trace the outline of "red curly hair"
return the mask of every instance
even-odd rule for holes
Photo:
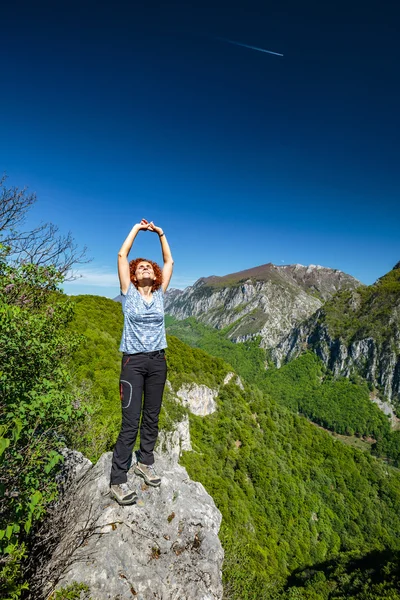
[[[153,284],[152,288],[152,292],[153,292],[160,288],[162,284],[162,269],[157,263],[145,258],[137,258],[129,261],[130,273],[130,277],[131,281],[136,288],[138,288],[138,284],[134,279],[135,274],[138,264],[142,262],[148,262],[153,268],[156,279]]]

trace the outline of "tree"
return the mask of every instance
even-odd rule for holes
[[[32,528],[44,515],[48,506],[58,496],[54,475],[63,458],[60,451],[66,444],[71,444],[87,411],[86,395],[75,384],[70,374],[69,358],[79,342],[78,336],[70,333],[67,326],[73,315],[73,306],[58,288],[66,278],[72,279],[71,270],[74,264],[85,262],[86,249],[79,250],[70,233],[65,236],[58,235],[58,228],[52,224],[44,224],[27,233],[20,230],[26,215],[36,201],[36,196],[14,188],[5,188],[5,176],[0,180],[0,473],[0,597],[19,598],[27,585],[22,573]]]
[[[89,262],[86,246],[80,249],[72,236],[71,232],[60,234],[59,227],[51,223],[43,223],[30,231],[21,230],[27,213],[37,201],[36,194],[27,192],[26,188],[21,190],[15,187],[6,187],[7,178],[5,174],[0,180],[0,242],[9,249],[8,262],[15,265],[22,264],[32,264],[44,267],[51,266],[62,276],[64,281],[70,281],[78,277],[73,271],[74,265],[83,264]]]

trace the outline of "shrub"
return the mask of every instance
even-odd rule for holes
[[[77,342],[65,329],[72,316],[72,305],[56,290],[62,278],[54,268],[27,264],[12,266],[7,262],[7,254],[3,247],[0,256],[0,464],[2,475],[0,485],[0,572],[1,576],[0,591],[5,597],[16,598],[26,586],[21,573],[21,562],[26,555],[26,543],[34,523],[43,517],[47,506],[56,498],[57,492],[54,475],[62,457],[58,450],[72,440],[76,428],[86,413],[86,401],[81,392],[72,383],[67,365],[69,357]]]

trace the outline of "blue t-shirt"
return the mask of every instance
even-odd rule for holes
[[[152,300],[148,303],[131,282],[126,294],[122,294],[122,305],[124,316],[124,323],[120,351],[131,354],[142,352],[150,352],[163,349],[167,347],[165,331],[164,314],[164,303],[163,292],[161,288],[153,292],[152,296]]]

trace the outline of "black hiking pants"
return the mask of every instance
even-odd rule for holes
[[[122,426],[113,453],[111,476],[111,485],[125,483],[132,460],[132,453],[140,425],[140,449],[138,453],[138,461],[151,466],[154,462],[153,450],[158,436],[158,421],[167,372],[167,367],[164,349],[156,352],[123,355],[120,379],[120,392],[122,411]]]

